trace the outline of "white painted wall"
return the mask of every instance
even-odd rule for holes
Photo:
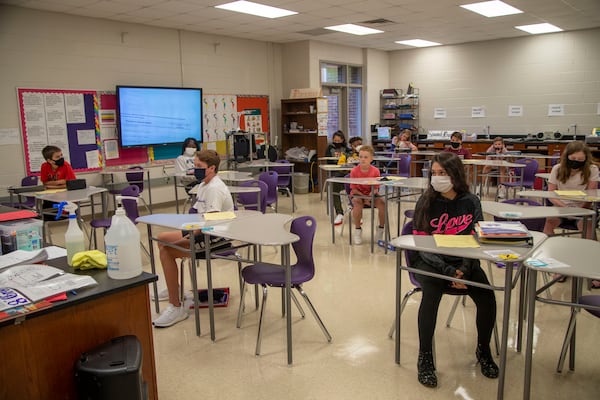
[[[364,49],[365,57],[364,72],[365,80],[368,84],[366,87],[365,95],[366,125],[364,129],[364,135],[370,143],[371,138],[370,127],[371,124],[378,124],[380,121],[380,91],[386,88],[390,87],[389,78],[390,74],[389,65],[389,52],[370,49]]]
[[[523,134],[544,131],[559,131],[565,135],[570,125],[577,123],[577,134],[589,134],[592,128],[600,125],[600,117],[597,113],[597,105],[600,99],[600,29],[594,29],[447,46],[390,52],[390,86],[405,89],[410,81],[420,89],[420,126],[425,129],[465,129],[469,132],[481,133],[484,126],[490,125],[492,134]],[[562,117],[547,117],[548,104],[565,104],[566,115]],[[523,105],[524,117],[508,117],[508,105]],[[471,118],[471,106],[486,106],[486,118]],[[433,112],[435,107],[446,108],[448,117],[444,119],[433,119]]]
[[[76,89],[113,90],[117,84],[202,87],[207,94],[253,94],[270,96],[271,108],[271,126],[278,128],[279,101],[282,91],[282,65],[281,46],[271,43],[246,40],[131,24],[0,5],[0,128],[19,128],[19,114],[17,104],[16,87],[59,89]],[[21,144],[0,146],[0,186],[15,184],[25,175],[23,148]],[[167,186],[153,191],[154,203],[174,200],[173,187]],[[88,180],[89,184],[100,184],[100,177],[95,174],[79,174]],[[152,169],[152,177],[163,177],[163,167]]]

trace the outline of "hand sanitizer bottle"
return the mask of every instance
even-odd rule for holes
[[[105,243],[108,265],[108,277],[115,279],[129,279],[140,275],[142,271],[140,236],[139,232],[136,226],[127,216],[121,204],[122,200],[133,200],[137,202],[137,198],[128,196],[116,196],[118,206],[112,219],[111,225],[105,236]]]
[[[72,259],[74,255],[79,252],[85,251],[85,242],[83,233],[78,223],[76,213],[77,205],[66,202],[64,208],[69,211],[69,224],[65,236],[65,245],[67,252],[67,261],[69,266],[72,266]]]

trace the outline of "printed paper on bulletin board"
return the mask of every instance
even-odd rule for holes
[[[104,144],[103,148],[104,156],[104,166],[111,166],[141,164],[145,164],[149,160],[147,147],[134,147],[122,148],[118,143],[118,138],[116,128],[115,119],[109,116],[114,115],[116,108],[116,94],[109,92],[99,94],[100,102],[100,114],[104,117],[100,122],[101,138]]]
[[[269,121],[269,96],[245,96],[237,95],[237,110],[240,114],[240,129],[252,132],[263,132],[268,134],[270,132]],[[269,135],[267,135],[267,140],[269,140]]]
[[[100,139],[98,125],[98,99],[95,91],[87,90],[67,90],[19,88],[18,93],[21,128],[23,139],[27,174],[38,174],[44,161],[41,151],[46,145],[55,145],[61,149],[65,158],[72,166],[76,172],[97,170],[101,168]]]

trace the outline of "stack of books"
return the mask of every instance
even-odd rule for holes
[[[527,227],[519,221],[479,221],[475,227],[477,238],[480,243],[499,244],[527,245],[529,246],[533,245],[533,238]]]

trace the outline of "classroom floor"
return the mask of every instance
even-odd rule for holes
[[[430,389],[419,384],[416,377],[418,342],[416,321],[420,295],[416,293],[407,304],[403,316],[401,365],[394,364],[394,342],[387,337],[394,317],[395,275],[395,256],[378,247],[372,255],[369,250],[367,228],[361,246],[349,246],[347,226],[340,238],[341,227],[336,228],[336,244],[332,246],[329,221],[325,211],[325,201],[320,201],[318,194],[296,195],[298,207],[295,215],[312,215],[317,219],[318,227],[314,248],[317,270],[315,278],[304,287],[332,336],[329,344],[309,312],[303,321],[293,306],[293,335],[294,365],[286,365],[285,320],[281,315],[281,297],[278,289],[271,289],[265,317],[261,356],[254,356],[258,313],[254,308],[254,290],[247,291],[245,313],[240,330],[235,327],[240,296],[235,264],[218,260],[213,270],[213,287],[230,287],[232,293],[229,307],[215,309],[217,342],[210,341],[207,310],[201,310],[202,336],[196,338],[193,314],[186,320],[170,328],[154,329],[156,365],[160,399],[321,399],[492,399],[496,397],[497,381],[483,377],[475,358],[476,333],[474,324],[475,308],[470,300],[459,306],[450,327],[445,322],[455,298],[450,295],[442,299],[436,333],[438,388]],[[600,321],[583,311],[578,318],[576,371],[557,374],[555,370],[569,315],[568,308],[537,303],[532,393],[532,399],[596,399],[600,390],[600,348],[595,340],[600,334]],[[518,399],[522,397],[524,355],[515,351],[516,322],[513,311],[510,328],[505,399]],[[555,298],[570,297],[570,284],[562,283],[551,289]],[[264,259],[276,262],[279,258],[278,250],[267,248],[263,252]],[[279,212],[290,213],[291,201],[281,195]],[[205,268],[199,267],[199,287],[205,287]],[[494,280],[503,279],[503,270],[493,267]],[[175,212],[173,207],[157,207],[156,212]],[[61,231],[54,229],[55,244],[60,244]],[[403,279],[403,294],[412,287],[407,279]],[[368,227],[371,216],[366,211],[364,221]],[[497,295],[499,314],[502,307],[501,295]],[[165,287],[161,276],[158,289]]]

